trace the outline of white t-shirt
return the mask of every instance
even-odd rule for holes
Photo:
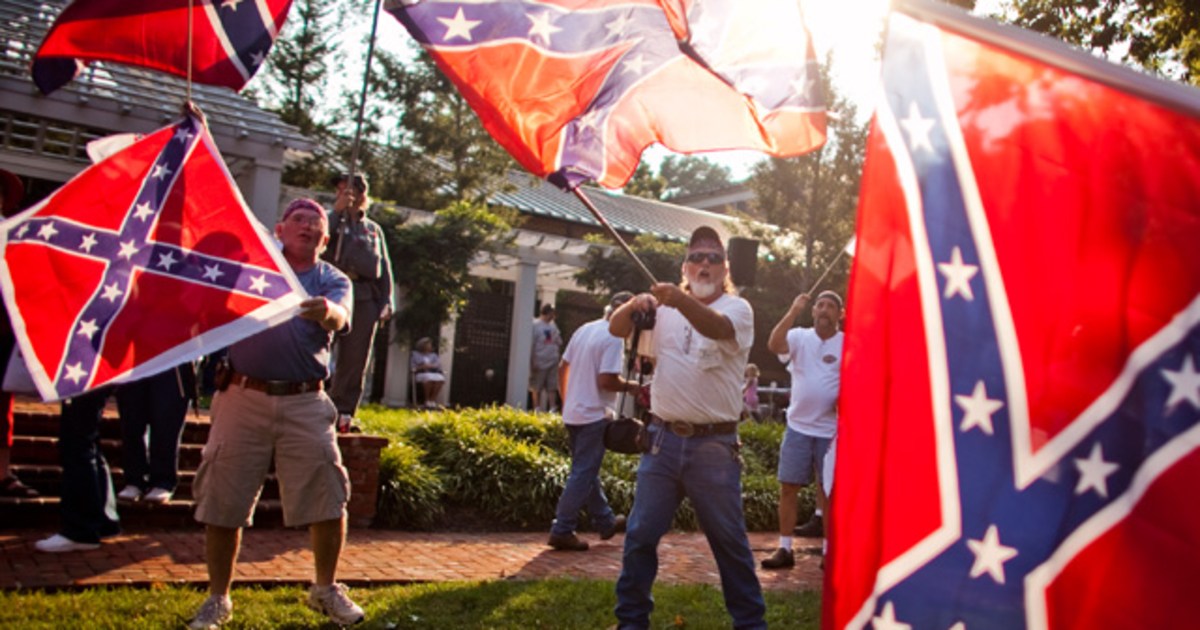
[[[840,389],[840,372],[842,364],[843,333],[839,331],[827,340],[822,340],[813,328],[798,328],[789,329],[786,337],[789,350],[786,362],[792,377],[791,398],[787,413],[788,427],[806,435],[822,438],[832,438],[837,432],[837,401]]]
[[[733,338],[721,341],[710,339],[698,333],[676,308],[662,306],[657,309],[654,333],[654,348],[657,361],[651,388],[651,410],[664,420],[703,423],[737,421],[743,408],[742,388],[745,368],[754,336],[753,312],[749,302],[739,297],[726,294],[707,306],[727,317],[736,331]]]
[[[622,370],[623,341],[609,332],[608,321],[600,319],[585,324],[576,330],[567,346],[562,360],[570,365],[567,379],[567,388],[563,406],[563,424],[578,425],[588,424],[605,419],[605,410],[616,406],[618,393],[600,390],[596,377],[601,374],[620,374]]]
[[[543,370],[555,367],[559,362],[562,339],[558,328],[553,321],[548,322],[540,318],[535,318],[532,325],[533,336],[532,359],[531,364],[533,368]]]

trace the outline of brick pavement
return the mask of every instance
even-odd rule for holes
[[[615,581],[620,571],[622,536],[603,542],[585,534],[592,547],[588,552],[557,552],[545,546],[546,533],[421,533],[365,529],[351,531],[339,567],[339,579],[353,586],[439,581],[512,579],[531,580],[553,577],[578,577]],[[35,551],[32,544],[48,532],[0,530],[0,589],[31,588],[55,589],[107,585],[147,585],[165,583],[206,583],[203,530],[153,531],[127,534],[111,539],[95,551],[49,555]],[[235,578],[239,585],[310,583],[312,562],[306,529],[246,529]],[[660,545],[660,582],[720,584],[715,564],[702,534],[672,533]],[[786,590],[820,589],[821,577],[818,557],[798,551],[794,570],[758,572],[765,589]],[[764,557],[775,547],[775,534],[753,532],[749,537],[757,559]],[[814,548],[819,543],[812,539],[797,539],[800,547]]]

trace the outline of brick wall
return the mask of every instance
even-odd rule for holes
[[[355,434],[339,434],[338,444],[342,454],[343,464],[347,469],[351,485],[351,494],[347,508],[350,527],[362,528],[370,526],[375,515],[379,482],[379,454],[389,441],[384,437]]]

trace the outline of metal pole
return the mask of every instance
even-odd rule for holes
[[[356,118],[356,127],[352,145],[347,175],[346,186],[354,193],[353,183],[359,156],[362,129],[365,109],[365,104],[369,87],[370,71],[373,59],[373,54],[382,0],[376,0],[373,15],[372,26],[368,44],[362,83]],[[350,208],[340,225],[337,245],[334,254],[334,263],[341,264],[342,260],[343,242],[352,229],[355,218],[356,208]]]
[[[606,231],[609,235],[634,262],[651,284],[657,284],[657,280],[652,273],[631,249],[628,245],[607,220],[592,203],[580,187],[576,187],[573,191]]]

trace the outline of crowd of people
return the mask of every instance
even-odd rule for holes
[[[586,551],[590,545],[576,532],[583,512],[602,541],[625,531],[621,573],[616,583],[618,628],[647,628],[652,610],[659,546],[684,498],[689,499],[717,562],[727,609],[736,628],[765,628],[765,604],[747,534],[742,502],[739,422],[758,416],[757,367],[747,361],[754,336],[753,309],[731,286],[724,244],[715,229],[700,227],[690,236],[680,284],[656,283],[644,294],[613,294],[602,318],[581,325],[564,348],[553,305],[545,304],[532,325],[530,399],[535,410],[561,410],[569,441],[571,466],[546,543],[557,551]],[[350,485],[336,441],[337,432],[351,430],[364,387],[364,373],[376,331],[393,313],[391,265],[381,229],[366,216],[366,178],[342,176],[332,181],[338,193],[332,211],[305,197],[291,201],[274,227],[284,257],[309,295],[294,318],[230,346],[213,380],[212,425],[193,487],[196,520],[204,524],[209,595],[188,626],[213,629],[232,619],[231,585],[244,527],[251,525],[255,506],[271,465],[280,485],[284,524],[310,528],[315,576],[306,603],[342,626],[362,621],[364,614],[335,576],[346,533]],[[63,476],[60,531],[35,545],[45,553],[92,549],[119,531],[118,502],[166,503],[175,493],[180,436],[189,404],[198,397],[195,366],[186,364],[136,382],[96,390],[63,402],[59,445]],[[779,546],[761,565],[768,570],[793,567],[793,535],[822,536],[836,430],[844,303],[835,291],[823,291],[815,298],[801,293],[771,332],[767,347],[784,361],[792,376],[792,392],[779,459]],[[606,450],[606,432],[627,396],[640,400],[646,432],[629,516],[613,512],[598,475]],[[415,402],[435,408],[445,379],[433,339],[423,337],[414,346],[410,363]],[[100,418],[110,396],[115,396],[121,420],[123,488],[116,492],[99,441]],[[0,453],[4,494],[29,497],[36,493],[8,471],[12,398],[8,396],[7,439]],[[797,493],[814,480],[819,481],[818,509],[812,520],[797,528]],[[654,366],[650,393],[632,374],[634,364]],[[5,214],[15,207],[11,182],[0,188]],[[811,307],[813,328],[795,327],[795,321]],[[639,348],[625,348],[635,330],[646,335]],[[12,348],[12,330],[0,337],[0,351]]]

